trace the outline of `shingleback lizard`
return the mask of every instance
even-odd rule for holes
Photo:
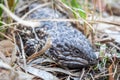
[[[25,51],[26,54],[29,55],[33,54],[36,51],[38,51],[42,49],[42,48],[45,44],[48,37],[47,35],[48,34],[50,36],[52,43],[51,48],[50,48],[44,53],[52,59],[57,62],[63,66],[71,68],[75,68],[84,67],[94,64],[95,64],[96,60],[96,56],[91,46],[89,41],[88,40],[80,31],[73,27],[73,26],[70,22],[60,21],[40,21],[40,23],[41,25],[35,28],[35,31],[37,35],[38,39],[35,36],[33,32],[32,28],[30,28],[22,27],[25,28],[21,30],[24,31],[20,33],[20,37],[21,36],[24,43],[24,46],[26,46]],[[31,13],[27,19],[32,19],[30,20],[39,19],[52,19],[54,18],[59,20],[59,18],[65,19],[67,17],[61,13],[60,12],[49,7],[45,7],[43,8],[37,9],[37,10]],[[29,8],[30,9],[34,8],[36,5],[32,4]],[[43,31],[47,34],[45,34],[41,31]]]

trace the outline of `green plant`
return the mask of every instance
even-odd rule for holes
[[[6,31],[8,27],[9,26],[4,26],[4,23],[7,24],[9,24],[13,22],[13,19],[12,18],[8,16],[9,17],[4,18],[4,16],[3,14],[2,16],[3,12],[4,9],[0,6],[0,32],[5,33],[6,33]],[[15,9],[16,6],[19,0],[8,0],[6,4],[8,5],[8,9],[10,9],[10,11],[14,13]],[[1,0],[0,3],[0,5],[3,5],[5,4],[4,0]],[[1,36],[0,34],[0,38],[3,38],[2,34]],[[4,19],[4,22],[3,21]],[[5,27],[2,27],[3,26]]]
[[[79,2],[77,1],[79,0],[62,0],[62,2],[66,4],[68,6],[72,8],[74,16],[76,17],[74,18],[78,18],[78,17],[75,13],[76,11],[79,15],[79,16],[83,18],[84,19],[86,19],[86,14],[84,10],[82,8]]]
[[[3,10],[0,8],[0,19],[1,22],[1,17],[2,17]],[[0,3],[1,4],[3,4],[3,0],[1,0]],[[0,22],[0,26],[2,26],[2,23]]]

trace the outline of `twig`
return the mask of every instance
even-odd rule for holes
[[[97,39],[96,42],[104,43],[113,42],[115,40],[113,38],[107,37],[109,38]]]
[[[93,80],[95,80],[92,74],[90,72],[90,75],[92,79]]]
[[[120,78],[120,73],[118,73],[117,80],[119,80]]]
[[[27,21],[23,20],[14,14],[2,4],[0,4],[0,7],[11,17],[20,24],[21,24],[28,27],[35,27],[41,24],[38,23],[40,22],[35,22]]]
[[[8,0],[4,0],[5,7],[6,6],[9,10]]]
[[[108,43],[113,46],[117,49],[120,50],[120,48],[118,46],[111,42]]]
[[[113,74],[110,73],[113,73],[113,69],[112,71],[113,67],[113,64],[111,64],[108,69],[109,75],[109,80],[114,80]]]
[[[17,45],[15,37],[15,33],[12,31],[13,38],[14,46],[14,51],[12,52],[11,61],[11,65],[14,64],[15,60],[16,62],[17,56],[16,58],[17,50],[16,45],[17,47]],[[13,27],[16,28],[16,27],[17,26]]]
[[[33,54],[29,57],[28,57],[27,61],[28,61],[41,55],[48,49],[51,47],[51,41],[49,37],[44,47],[38,52]]]
[[[118,23],[106,21],[99,20],[93,21],[88,20],[89,23],[95,23],[93,24],[98,23],[103,23],[113,25],[115,25],[120,27],[120,24]]]
[[[12,39],[3,33],[1,31],[0,34],[1,35],[10,40],[11,41],[13,41],[13,39]]]
[[[106,76],[112,75],[114,73],[111,73],[109,74],[98,75],[95,75],[94,79],[95,77],[95,79]]]
[[[118,67],[118,63],[115,67],[114,74],[113,72],[113,76],[114,78],[117,73]]]
[[[26,64],[26,60],[24,48],[23,44],[22,39],[18,33],[18,37],[19,35],[21,45],[22,55],[24,63],[24,67],[26,70],[27,65]],[[25,72],[26,72],[26,71],[25,70]]]
[[[82,72],[82,73],[79,80],[83,80],[82,79],[85,73],[85,69],[83,67]]]
[[[72,76],[76,76],[76,77],[80,75],[78,74],[72,73],[68,70],[66,70],[59,68],[54,68],[56,67],[53,68],[49,67],[51,68],[43,66],[39,66],[38,68],[39,68],[46,71],[54,72],[58,72],[66,74]]]
[[[0,21],[1,24],[6,25],[6,23],[2,21]]]
[[[55,0],[56,3],[58,4],[58,3],[63,5],[61,6],[63,6],[71,11],[80,18],[83,20],[81,21],[84,21],[90,28],[93,32],[94,34],[95,32],[95,31],[93,27],[90,25],[92,24],[88,24],[90,23],[86,20],[80,17],[81,16],[72,9],[61,1],[59,0]]]
[[[48,3],[39,5],[36,7],[32,9],[24,15],[23,14],[22,19],[25,19],[26,17],[27,16],[34,11],[42,7],[46,7],[44,6],[49,5],[52,3],[50,2]]]
[[[3,28],[7,26],[12,27],[10,26],[17,25],[19,24],[15,22],[16,23],[5,24],[0,27]]]

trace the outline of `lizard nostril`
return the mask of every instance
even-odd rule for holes
[[[97,62],[97,60],[91,59],[90,61],[89,59],[89,64],[92,65],[96,64]]]

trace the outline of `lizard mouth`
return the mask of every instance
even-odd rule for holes
[[[62,64],[64,66],[70,66],[68,67],[73,68],[74,66],[74,68],[78,67],[79,68],[80,67],[89,65],[89,62],[88,61],[84,59],[79,57],[78,59],[78,57],[66,56],[61,56],[59,55],[58,59],[59,57],[59,62],[58,60],[59,64]]]

